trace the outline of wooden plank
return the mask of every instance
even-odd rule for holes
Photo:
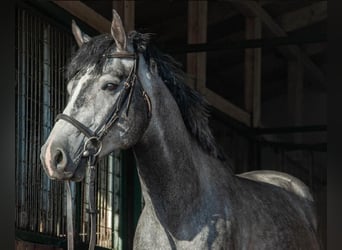
[[[200,92],[212,106],[224,113],[228,115],[232,118],[244,124],[245,125],[250,126],[251,124],[251,118],[250,114],[238,107],[231,103],[227,100],[214,92],[207,88],[205,89]]]
[[[245,108],[252,116],[251,126],[256,127],[260,126],[261,104],[261,48],[255,48],[253,49],[246,49],[245,52],[245,89]],[[261,39],[261,23],[259,17],[246,17],[246,39]]]
[[[188,43],[191,44],[201,43],[205,43],[207,39],[207,1],[188,1]],[[205,51],[200,53],[191,53],[187,54],[187,73],[192,76],[194,80],[191,85],[194,89],[199,90],[205,89],[206,75],[206,55]]]
[[[287,34],[281,26],[273,20],[273,18],[259,5],[254,1],[248,0],[244,1],[232,0],[226,0],[233,3],[241,12],[247,16],[258,16],[266,28],[272,33],[276,36],[282,37],[283,36],[287,36]],[[326,80],[325,76],[322,72],[311,60],[298,46],[293,45],[291,46],[287,46],[277,47],[277,50],[290,60],[294,60],[299,57],[301,58],[303,65],[305,69],[306,75],[311,82],[317,83],[321,86],[326,86]]]
[[[109,21],[101,15],[80,1],[53,1],[55,4],[64,9],[87,24],[91,27],[98,31],[100,32],[98,33],[110,33],[110,29],[111,25],[110,21]]]
[[[306,27],[313,24],[323,20],[327,18],[327,1],[318,1],[306,7],[293,11],[284,14],[278,19],[279,23],[283,29],[287,32]]]

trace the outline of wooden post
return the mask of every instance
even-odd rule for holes
[[[110,33],[110,22],[105,18],[91,8],[89,7],[85,4],[79,1],[53,1],[53,3],[64,9],[87,24],[91,27],[98,31],[100,33]]]
[[[114,3],[112,4],[113,8],[117,11],[121,18],[126,31],[127,32],[134,30],[135,24],[135,1],[131,0],[117,0],[112,2]]]
[[[205,43],[207,40],[207,1],[188,1],[188,44]],[[205,91],[206,85],[206,55],[205,51],[200,53],[191,53],[187,54],[187,71],[189,75],[193,76],[194,81],[191,81],[189,84],[191,87],[201,92]]]
[[[254,127],[258,127],[260,124],[261,108],[261,48],[254,48],[252,49],[245,49],[245,104],[245,108],[251,115],[251,125]],[[261,39],[261,23],[260,18],[253,16],[246,16],[246,39]]]

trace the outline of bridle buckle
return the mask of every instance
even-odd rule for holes
[[[102,142],[99,138],[95,137],[89,137],[85,142],[83,152],[83,156],[87,157],[91,156],[95,157],[101,152],[102,148]]]

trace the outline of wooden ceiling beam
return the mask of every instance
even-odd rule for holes
[[[111,24],[108,20],[88,6],[80,1],[53,1],[55,4],[64,9],[70,13],[74,16],[81,20],[88,25],[96,30],[100,33],[110,33],[110,30]]]
[[[200,92],[206,99],[210,104],[212,106],[218,110],[228,115],[235,120],[247,126],[251,126],[251,116],[249,113],[233,104],[227,100],[223,97],[217,94],[213,91],[208,88],[204,88],[206,89],[201,89]]]
[[[320,1],[312,4],[306,7],[281,15],[277,20],[282,28],[287,32],[295,30],[309,26],[313,24],[321,21],[327,19],[327,1]]]
[[[129,0],[114,0],[112,3],[112,7],[117,11],[121,18],[126,31],[126,32],[129,31],[134,30],[135,26],[135,1]]]
[[[260,18],[266,28],[274,35],[280,37],[286,37],[287,35],[286,31],[277,23],[273,19],[256,1],[248,0],[244,1],[234,0],[227,0],[235,5],[241,12],[247,16],[256,16]],[[293,45],[287,46],[277,47],[278,51],[290,60],[301,58],[304,68],[306,75],[311,82],[317,83],[322,86],[326,86],[326,77],[322,72],[298,46]]]
[[[284,31],[287,32],[295,31],[297,29],[303,28],[323,20],[327,18],[327,1],[321,1],[312,4],[306,7],[293,11],[288,12],[281,15],[277,18],[277,21]],[[184,20],[184,18],[178,16],[167,21],[162,24],[157,24],[149,27],[150,31],[157,33],[158,41],[162,42],[166,42],[170,40],[174,40],[179,38],[182,33],[169,32],[164,35],[159,34],[163,30],[172,30],[176,27],[179,27]],[[208,27],[214,27],[219,24],[226,21],[231,18],[237,16],[239,12],[234,10],[224,13],[222,11],[226,9],[222,3],[218,1],[223,7],[219,8],[219,6],[216,6],[214,11],[211,7],[211,11],[207,14],[214,13],[221,13],[216,15],[210,15],[210,18],[208,18]],[[230,41],[233,40],[240,40],[234,37],[244,38],[244,32],[236,32],[223,37],[218,40],[215,40],[215,43],[226,40]],[[272,3],[272,1],[261,1],[259,6],[264,6],[268,4]],[[250,14],[245,10],[246,15]]]

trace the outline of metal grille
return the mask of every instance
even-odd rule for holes
[[[119,212],[120,208],[119,204],[120,190],[120,176],[121,154],[117,153],[113,153],[108,157],[101,160],[98,164],[97,170],[96,197],[96,202],[98,211],[97,218],[97,245],[104,247],[116,249],[122,249],[122,244],[121,239],[119,236]],[[81,222],[80,235],[83,241],[89,241],[89,219],[86,210],[88,206],[88,193],[87,193],[89,181],[88,175],[81,190],[82,209],[81,214]]]
[[[39,159],[40,147],[45,141],[54,123],[54,117],[64,109],[67,100],[64,73],[64,67],[67,63],[75,47],[74,39],[71,34],[56,27],[42,16],[34,14],[28,9],[18,8],[16,14],[16,146],[16,228],[27,231],[41,233],[57,237],[66,237],[66,207],[64,182],[50,181],[44,172]],[[97,176],[97,205],[99,213],[97,220],[97,245],[105,247],[119,249],[121,245],[119,238],[119,205],[120,157],[113,155],[99,162]],[[73,184],[72,187],[74,203],[78,204],[75,209],[76,225],[83,241],[88,241],[88,223],[86,186],[88,181],[83,184]]]
[[[64,233],[65,218],[64,214],[63,183],[51,182],[41,168],[39,159],[40,147],[47,137],[53,123],[52,118],[61,110],[65,103],[65,93],[62,68],[66,61],[66,56],[70,54],[71,43],[69,37],[54,29],[50,25],[39,18],[30,14],[24,10],[17,10],[17,41],[16,45],[17,57],[16,122],[17,137],[16,142],[17,155],[16,160],[16,196],[17,201],[16,218],[16,226],[21,229],[37,232],[47,233],[53,235],[59,235]],[[62,46],[67,50],[63,53],[58,53]]]

